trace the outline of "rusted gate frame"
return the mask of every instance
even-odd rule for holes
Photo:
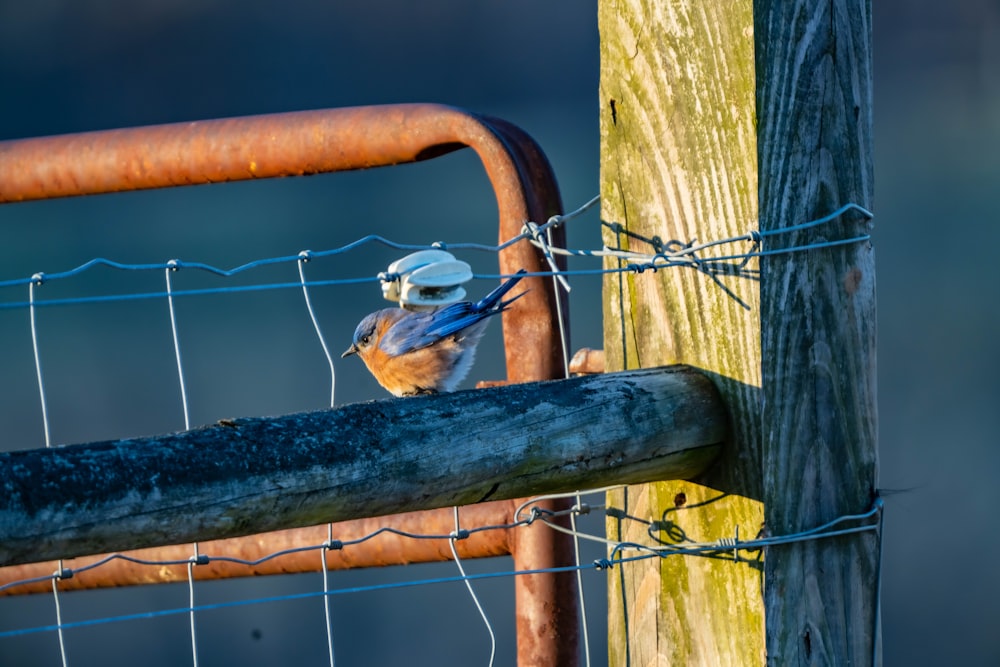
[[[526,220],[541,222],[562,209],[557,185],[548,161],[536,143],[514,124],[443,105],[405,104],[300,112],[172,124],[0,142],[0,203],[380,167],[426,160],[469,146],[478,154],[498,198],[500,242],[519,234]],[[580,617],[575,576],[568,572],[515,576],[519,665],[577,665]],[[561,377],[566,374],[555,299],[562,298],[547,279],[528,278],[529,291],[503,319],[508,382],[523,382]],[[468,549],[464,557],[491,556],[510,550],[516,570],[541,570],[573,564],[571,537],[535,524],[480,544],[481,552]],[[541,253],[525,242],[501,250],[499,261],[502,273],[547,270]],[[439,532],[442,515],[428,512],[395,517],[414,533]],[[389,557],[373,555],[364,560],[372,564],[448,558],[432,549],[409,559],[407,546]],[[510,502],[470,510],[490,525],[501,514],[510,517]],[[347,534],[367,534],[371,525],[359,521],[337,526]],[[567,510],[570,501],[548,501],[549,510]],[[556,228],[552,242],[564,246],[564,231]],[[314,553],[301,555],[315,562],[302,569],[319,570]],[[278,531],[275,540],[287,540],[289,531]],[[330,567],[338,566],[337,552],[331,552]],[[198,579],[212,573],[196,567]],[[307,544],[316,544],[314,537],[304,535]]]

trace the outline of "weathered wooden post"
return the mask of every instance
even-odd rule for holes
[[[751,0],[712,4],[687,0],[651,0],[635,3],[604,0],[598,5],[601,40],[600,114],[602,219],[607,225],[605,244],[646,253],[658,253],[667,241],[713,240],[743,234],[757,226],[757,198],[754,93],[753,22]],[[757,267],[753,262],[742,271],[713,277],[689,268],[608,276],[604,286],[605,346],[609,370],[651,366],[683,360],[712,374],[730,410],[733,437],[726,455],[707,476],[693,482],[671,482],[630,487],[625,494],[614,494],[609,502],[640,518],[661,522],[660,540],[674,541],[680,533],[695,541],[732,537],[753,538],[764,522],[760,499],[760,356],[758,282],[747,278]],[[689,556],[629,563],[611,573],[609,592],[611,665],[761,665],[764,661],[764,628],[760,562],[745,551],[738,562]],[[644,525],[610,522],[609,537],[647,541]]]
[[[877,483],[874,254],[870,243],[852,243],[838,247],[765,257],[761,264],[761,314],[762,320],[764,501],[768,531],[776,535],[792,533],[871,507]],[[755,8],[758,89],[757,100],[761,228],[766,231],[821,217],[850,202],[871,208],[873,192],[871,42],[871,0],[825,2],[757,0]],[[870,532],[768,548],[765,560],[765,594],[768,664],[864,665],[881,662],[876,634],[879,535]],[[782,236],[776,245],[800,245],[863,236],[871,231],[868,219],[849,213],[831,224]]]
[[[661,252],[665,241],[718,240],[755,228],[759,201],[761,231],[773,230],[820,218],[851,202],[870,207],[872,195],[870,2],[862,0],[835,3],[752,1],[720,4],[654,0],[631,4],[610,0],[600,3],[601,55],[602,214],[607,245],[647,253]],[[674,482],[634,487],[611,500],[632,516],[651,521],[661,540],[715,540],[738,527],[744,540],[755,536],[766,512],[766,534],[792,534],[871,507],[877,482],[874,340],[874,258],[869,243],[856,243],[763,258],[757,283],[756,263],[714,278],[692,269],[613,276],[605,281],[605,343],[609,369],[684,362],[713,373],[730,409],[734,433],[727,456],[697,484]],[[610,663],[701,665],[871,664],[880,662],[876,630],[878,535],[866,533],[771,547],[761,563],[744,551],[738,562],[687,557],[622,565],[610,580]],[[766,239],[765,251],[862,236],[870,232],[867,219],[849,213],[833,224]],[[629,522],[608,522],[609,536],[629,540]]]

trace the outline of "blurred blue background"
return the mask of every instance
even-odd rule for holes
[[[875,4],[875,135],[881,485],[899,492],[887,497],[883,608],[885,665],[1000,665],[1000,575],[987,559],[1000,541],[989,529],[998,500],[1000,298],[992,254],[1000,241],[1000,3],[883,0]],[[0,139],[313,108],[412,101],[444,102],[509,119],[537,139],[554,165],[567,209],[589,200],[598,190],[598,37],[595,2],[465,2],[278,3],[213,0],[133,3],[0,0]],[[201,261],[227,268],[261,258],[337,247],[372,232],[404,242],[496,241],[495,201],[474,155],[463,153],[395,169],[1,206],[0,211],[0,280],[69,269],[97,256],[126,262]],[[38,321],[54,443],[69,443],[173,431],[183,426],[167,309],[161,300],[40,309]],[[177,309],[193,422],[323,408],[330,398],[327,367],[298,291],[182,298]],[[340,664],[486,664],[489,641],[464,589],[457,585],[335,597],[334,632]],[[322,606],[316,600],[251,606],[199,615],[201,664],[326,664]],[[191,660],[186,616],[70,631],[67,647],[70,665],[186,664]],[[26,448],[44,443],[26,310],[0,310],[0,448]],[[65,620],[186,606],[186,586],[62,595]],[[382,304],[377,285],[315,289],[313,296],[330,348],[345,349],[357,319]],[[318,574],[198,585],[199,602],[277,595],[320,589]],[[69,283],[45,284],[43,298],[116,291],[160,291],[163,274],[120,274],[101,268]],[[573,347],[601,345],[599,280],[577,278],[571,300]],[[513,586],[502,578],[478,584],[498,634],[498,665],[513,662]],[[401,254],[371,246],[361,253],[308,265],[309,279],[372,276]],[[57,638],[49,634],[0,641],[0,665],[59,665]],[[51,597],[0,598],[0,630],[55,621]],[[337,364],[337,401],[348,402],[386,396],[355,359]],[[414,566],[403,572],[336,573],[332,586],[452,575],[453,565]],[[603,574],[589,575],[591,637],[597,665],[604,661]],[[499,327],[493,326],[482,347],[472,380],[503,377]],[[595,248],[601,241],[595,212],[570,228],[571,245]],[[294,263],[251,276],[251,282],[298,280]],[[174,289],[217,286],[220,281],[182,271],[174,278]],[[494,256],[463,255],[481,274],[495,271]],[[470,571],[509,568],[509,564],[468,563]],[[4,301],[26,299],[26,288],[0,294]],[[491,284],[478,281],[469,291],[483,293]]]

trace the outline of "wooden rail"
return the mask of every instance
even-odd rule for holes
[[[703,471],[714,459],[727,432],[726,412],[711,381],[691,368],[673,367],[354,404],[339,408],[274,418],[245,418],[171,435],[0,453],[0,563],[5,565],[185,542],[210,540],[328,522],[656,479],[689,477]]]

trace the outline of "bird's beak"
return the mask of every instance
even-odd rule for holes
[[[356,345],[352,344],[341,356],[342,359],[354,354],[357,354],[359,350]]]

